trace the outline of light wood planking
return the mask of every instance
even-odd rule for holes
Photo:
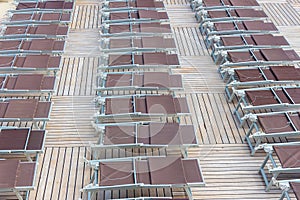
[[[70,27],[72,28],[70,29],[95,29],[99,28],[100,20],[99,18],[100,16],[99,10],[100,11],[99,3],[82,3],[80,4],[75,6],[74,12],[73,15],[73,20]]]
[[[164,2],[165,6],[170,5],[188,5],[188,0],[164,0]]]

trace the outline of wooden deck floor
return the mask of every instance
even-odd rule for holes
[[[194,125],[197,131],[201,147],[190,151],[190,157],[199,157],[206,182],[206,187],[193,189],[194,199],[212,199],[216,200],[235,199],[278,199],[280,191],[276,190],[266,193],[258,170],[264,154],[259,152],[255,157],[250,157],[247,145],[242,142],[246,129],[238,127],[231,112],[235,106],[225,100],[224,85],[217,72],[217,66],[213,63],[205,46],[197,24],[186,0],[164,0],[169,15],[180,58],[182,68],[173,70],[174,73],[178,73],[183,75],[185,91],[178,95],[187,96],[192,116],[184,118],[180,122]],[[95,78],[100,55],[98,43],[99,37],[99,30],[100,2],[91,0],[77,0],[62,66],[56,94],[52,98],[54,104],[51,119],[47,126],[48,134],[45,153],[40,157],[39,162],[38,174],[36,182],[36,190],[30,193],[30,200],[71,200],[86,199],[79,190],[89,182],[91,171],[84,163],[84,158],[90,158],[89,144],[96,142],[97,137],[91,124],[92,117],[96,110],[93,101],[95,94]],[[300,40],[298,35],[300,28],[300,0],[260,0],[265,11],[279,28],[299,54],[300,52]],[[177,196],[183,194],[179,191],[140,191],[147,195],[170,195]],[[121,191],[110,194],[99,194],[98,199],[125,196]],[[128,192],[134,196],[138,196],[139,192],[135,193]]]

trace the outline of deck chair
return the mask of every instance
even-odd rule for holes
[[[175,68],[180,67],[178,56],[177,54],[169,54],[161,52],[159,53],[150,53],[134,54],[136,53],[128,54],[115,54],[106,56],[102,56],[101,62],[99,69],[109,70],[110,69],[131,69],[138,68],[136,69],[149,68]]]
[[[0,56],[0,72],[4,73],[17,72],[31,72],[35,71],[44,72],[53,72],[55,75],[58,70],[60,70],[60,64],[61,56],[39,55],[28,55],[26,56]]]
[[[237,105],[233,112],[237,117],[242,126],[249,117],[248,114],[254,111],[260,111],[264,110],[279,111],[286,110],[291,111],[299,109],[300,103],[300,87],[279,86],[281,87],[273,87],[257,88],[247,89],[239,91],[235,91],[235,93],[239,98]],[[244,115],[244,117],[241,116]]]
[[[180,149],[183,156],[186,157],[188,156],[188,148],[194,147],[198,147],[198,142],[196,134],[195,136],[195,131],[192,125],[180,125],[177,123],[160,123],[151,122],[149,123],[117,123],[106,125],[100,124],[96,125],[96,130],[98,130],[99,135],[99,139],[98,144],[92,145],[93,159],[101,159],[101,156],[99,156],[103,150],[108,149],[112,149],[119,148],[117,149],[132,148],[147,148],[170,149]]]
[[[183,88],[182,78],[181,75],[171,75],[167,72],[114,72],[110,73],[105,73],[98,77],[98,82],[96,90],[99,96],[102,96],[104,91],[111,91],[128,90],[143,91],[141,90],[150,91],[172,91],[182,90]]]
[[[260,8],[260,6],[256,0],[191,0],[191,7],[194,11],[205,10],[218,10],[216,9],[223,10],[229,9],[248,8]]]
[[[268,113],[249,114],[248,118],[251,122],[250,127],[246,134],[245,139],[250,147],[251,155],[255,155],[256,151],[262,148],[262,143],[266,141],[264,140],[270,138],[291,137],[300,136],[300,117],[298,112],[272,112]]]
[[[165,22],[169,22],[169,18],[167,12],[163,11],[147,10],[142,10],[134,11],[130,10],[128,11],[110,12],[106,12],[102,13],[102,19],[101,19],[103,24],[127,24],[132,23],[136,24],[141,23],[148,23],[159,22],[157,23]]]
[[[247,49],[253,49],[274,48],[281,48],[288,47],[290,46],[285,37],[281,36],[277,36],[270,34],[263,34],[261,35],[255,35],[243,36],[245,35],[237,36],[225,36],[217,38],[216,38],[212,41],[208,42],[210,46],[208,47],[212,49],[211,57],[212,56],[214,60],[215,62],[219,56],[225,51],[223,50]]]
[[[102,7],[102,11],[106,12],[110,12],[126,10],[164,10],[165,8],[163,1],[153,0],[145,0],[121,1],[114,1],[106,0],[103,5]]]
[[[72,12],[74,8],[74,2],[68,1],[57,0],[53,1],[20,1],[16,7],[16,9],[15,10],[11,10],[8,12],[17,13],[23,13],[27,12],[27,13],[39,11],[42,12],[47,12],[51,11],[60,12]]]
[[[0,39],[13,39],[18,38],[16,39],[27,38],[43,38],[54,39],[58,38],[63,39],[67,36],[69,28],[65,25],[53,24],[49,24],[51,25],[34,25],[14,26],[7,26],[3,29],[3,33],[0,37]]]
[[[164,197],[137,197],[135,198],[128,198],[124,199],[124,198],[115,199],[115,198],[109,200],[189,200],[189,198],[180,198]]]
[[[31,54],[29,55],[38,54],[36,55],[43,54],[55,54],[59,55],[63,52],[65,44],[65,41],[60,40],[48,39],[23,39],[19,40],[0,40],[0,55],[6,55],[4,56],[20,54],[24,55]]]
[[[268,67],[261,67],[229,69],[221,72],[223,79],[227,81],[225,88],[225,91],[227,95],[229,102],[231,102],[235,95],[235,91],[243,89],[261,87],[281,85],[300,86],[300,68],[296,68],[293,66],[270,66]]]
[[[280,188],[281,188],[282,192],[280,197],[279,200],[292,200],[289,195],[289,191],[292,190],[292,191],[295,195],[296,199],[300,199],[300,180],[298,179],[293,179],[289,180],[275,181],[276,186]]]
[[[172,117],[178,120],[180,116],[185,116],[190,114],[186,98],[182,97],[174,97],[170,95],[125,95],[121,96],[98,97],[97,101],[100,106],[99,113],[95,115],[95,120],[96,124],[103,121],[114,120],[118,121],[123,119],[128,120],[128,119],[136,121],[135,119],[142,121],[149,120],[149,118]]]
[[[9,21],[3,22],[2,23],[6,25],[19,25],[26,24],[24,25],[35,24],[68,24],[71,22],[72,18],[71,13],[50,12],[40,12],[36,11],[38,12],[28,13],[14,13],[11,17]]]
[[[131,23],[126,25],[121,24],[112,24],[114,25],[107,24],[103,24],[101,28],[101,32],[100,32],[102,37],[117,37],[121,36],[125,37],[132,36],[158,36],[171,35],[172,31],[170,25],[171,24],[152,22],[154,23],[147,23],[135,24]]]
[[[200,28],[202,34],[204,31],[211,22],[233,21],[237,21],[258,20],[266,20],[268,17],[264,11],[263,10],[253,9],[235,9],[231,10],[218,10],[200,11],[196,12],[195,17],[198,22],[200,22]]]
[[[44,144],[46,136],[46,134],[45,130],[32,130],[28,128],[12,128],[2,127],[0,130],[0,155],[17,155],[21,154],[25,155],[28,160],[28,161],[32,161],[32,157],[33,157],[37,158],[38,154],[43,153],[44,149]]]
[[[3,193],[7,194],[8,193],[14,193],[16,196],[18,200],[28,199],[29,192],[30,190],[34,190],[34,186],[36,173],[37,162],[22,162],[18,160],[0,160],[0,194]],[[26,193],[23,196],[22,193]]]
[[[259,21],[254,21],[256,20],[252,21],[241,21],[225,22],[221,22],[211,23],[205,30],[205,31],[201,34],[206,35],[205,40],[206,46],[210,46],[211,41],[215,40],[216,37],[228,35],[236,35],[241,36],[239,35],[260,34],[265,34],[278,33],[278,30],[275,25],[271,22]]]
[[[101,51],[106,53],[115,52],[169,52],[173,51],[174,52],[177,50],[174,38],[168,38],[157,36],[153,36],[155,37],[143,37],[121,38],[103,38],[101,41]]]
[[[93,160],[88,163],[93,166],[94,174],[90,184],[81,189],[85,192],[88,192],[88,199],[90,199],[92,192],[120,189],[132,189],[155,188],[180,188],[185,190],[190,200],[193,200],[191,189],[191,187],[195,187],[204,186],[205,184],[198,159],[186,158],[184,159],[176,157],[166,157],[162,158],[155,158],[137,159],[139,158],[128,159],[121,161],[105,160],[101,161]]]
[[[49,100],[55,89],[55,81],[56,77],[54,76],[48,76],[40,74],[20,74],[18,75],[0,75],[0,81],[1,85],[0,90],[0,96],[9,96],[16,95],[20,96],[21,95],[32,96],[37,95],[42,96],[43,94],[47,96],[48,100]]]
[[[289,65],[296,64],[300,62],[300,58],[299,55],[294,51],[296,50],[290,49],[286,50],[281,48],[270,48],[272,49],[240,50],[234,50],[226,51],[226,55],[225,53],[221,54],[219,54],[220,56],[216,59],[216,63],[220,64],[219,70],[223,70],[221,69],[229,67],[250,66],[254,66],[277,65]]]
[[[46,123],[49,119],[51,109],[52,105],[51,101],[39,101],[36,99],[3,99],[3,100],[0,104],[0,122],[32,122],[35,127],[38,128],[42,129],[45,127]],[[37,123],[41,122],[41,124]]]
[[[289,143],[265,144],[264,149],[267,154],[260,168],[260,172],[266,186],[266,191],[268,191],[274,186],[277,181],[283,180],[287,180],[291,179],[292,180],[299,176],[300,170],[300,166],[299,162],[300,156],[299,154],[300,150],[300,142],[291,142]],[[275,154],[278,160],[273,158]]]

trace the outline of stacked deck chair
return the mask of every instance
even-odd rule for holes
[[[110,12],[126,10],[165,10],[165,8],[163,2],[164,1],[150,0],[137,0],[129,1],[125,0],[123,1],[105,0],[103,4],[102,5],[102,11],[106,12]]]
[[[56,73],[60,68],[61,54],[63,53],[65,45],[65,39],[68,33],[68,25],[71,20],[74,3],[62,1],[23,1],[17,3],[16,10],[10,10],[10,19],[4,23],[0,38],[0,109],[0,199],[11,199],[16,198],[20,200],[24,199],[28,200],[30,191],[34,189],[37,163],[40,154],[44,152],[44,145],[46,137],[46,123],[49,119],[52,106],[51,97],[55,90],[56,82]],[[12,198],[12,194],[16,196]]]
[[[165,11],[163,1],[151,0],[107,0],[102,7],[102,25],[100,46],[101,52],[101,62],[98,68],[96,87],[97,96],[95,101],[100,110],[94,115],[94,128],[99,137],[98,141],[91,145],[91,159],[86,161],[93,171],[90,184],[84,186],[82,190],[89,200],[97,198],[104,199],[174,199],[172,194],[165,197],[155,197],[159,194],[144,198],[145,194],[127,192],[127,190],[158,189],[170,190],[177,188],[186,193],[181,200],[192,200],[191,186],[204,186],[204,181],[198,159],[188,158],[188,148],[198,147],[198,139],[193,126],[180,124],[181,117],[185,116],[190,114],[186,98],[176,94],[183,89],[182,75],[172,74],[172,68],[180,66],[175,43],[167,14]],[[119,191],[119,197],[111,195],[115,190]]]
[[[299,63],[299,56],[289,45],[286,39],[279,34],[275,25],[269,21],[256,0],[191,0],[190,2],[196,18],[200,23],[200,30],[205,39],[206,46],[212,50],[211,57],[219,67],[219,71],[223,80],[226,82],[225,91],[229,101],[235,103],[235,108],[233,112],[236,116],[241,126],[248,122],[249,127],[246,133],[245,139],[252,155],[262,148],[268,153],[259,170],[268,191],[274,186],[281,188],[282,193],[279,199],[290,199],[288,190],[293,190],[297,199],[300,199],[300,169],[299,160],[300,144],[299,140],[300,128],[299,106],[300,94],[299,79],[300,81],[299,67],[295,64]]]
[[[191,187],[197,187],[205,185],[198,159],[173,157],[158,158],[154,158],[143,159],[135,158],[116,161],[117,160],[93,160],[89,162],[89,165],[93,166],[94,175],[91,183],[83,188],[83,191],[88,192],[88,199],[91,199],[92,193],[103,190],[131,189],[164,188],[177,188],[184,189],[188,195],[189,199],[193,199],[191,191]]]
[[[247,119],[251,118],[251,114],[255,111],[259,111],[266,112],[271,111],[290,110],[295,110],[299,109],[300,97],[300,87],[280,86],[282,87],[272,87],[256,88],[240,90],[235,92],[239,97],[237,105],[234,111],[234,113],[242,124],[242,126]]]

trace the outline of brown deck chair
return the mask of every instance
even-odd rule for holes
[[[254,155],[256,151],[262,148],[261,143],[266,142],[270,143],[270,140],[266,141],[266,139],[270,138],[291,137],[296,137],[300,136],[300,120],[299,113],[295,112],[277,112],[273,113],[254,114],[252,115],[250,129],[248,130],[245,138],[251,150],[251,154]]]
[[[37,164],[34,162],[21,162],[18,160],[0,160],[0,193],[14,193],[18,199],[25,199],[28,195],[30,190],[34,190],[34,184]],[[23,197],[22,193],[24,192],[26,193]]]
[[[68,26],[64,25],[54,24],[50,24],[48,25],[37,25],[17,26],[7,26],[5,29],[4,33],[0,38],[8,39],[11,38],[19,38],[17,39],[24,38],[65,38],[68,33]]]
[[[203,0],[203,5],[204,9],[205,7],[209,8],[207,7],[225,6],[240,6],[244,7],[251,6],[259,6],[258,2],[255,0],[221,0]]]
[[[174,67],[178,67],[179,65],[178,55],[176,54],[167,54],[162,52],[160,53],[142,53],[141,55],[133,54],[119,54],[109,55],[107,63],[103,63],[105,66],[101,68],[107,69],[122,68],[120,69],[127,68],[156,68],[156,67],[160,68],[165,67],[169,68]],[[102,61],[106,62],[105,60]]]
[[[56,23],[61,23],[66,24],[71,22],[71,13],[48,12],[34,12],[32,13],[14,13],[8,22],[4,22],[4,24],[11,24],[9,25],[16,24],[44,24],[49,23],[47,24]]]
[[[296,68],[293,66],[271,66],[267,67],[241,68],[230,70],[224,71],[222,76],[227,82],[225,89],[226,93],[230,102],[233,98],[236,90],[249,88],[253,88],[262,86],[267,87],[265,86],[287,85],[293,86],[294,85],[299,85],[300,77],[300,68]],[[230,77],[227,79],[228,75]]]
[[[39,101],[36,99],[6,99],[2,102],[0,102],[0,121],[3,122],[33,122],[36,127],[39,128],[44,128],[46,123],[49,119],[50,111],[51,111],[52,103],[49,101]],[[41,122],[43,123],[40,126],[36,123]]]
[[[25,39],[21,40],[0,40],[0,54],[8,55],[13,54],[60,54],[62,53],[64,49],[65,41],[50,39],[33,39],[31,40]]]
[[[56,77],[54,76],[48,76],[40,74],[21,74],[19,75],[8,75],[0,76],[0,84],[1,82],[0,94],[1,96],[16,95],[26,95],[26,96],[47,94],[48,98],[54,92],[55,88],[55,81]]]
[[[26,10],[30,11],[34,11],[53,10],[62,10],[66,11],[69,10],[73,10],[74,4],[74,2],[70,2],[58,0],[57,1],[53,1],[35,2],[29,2],[23,1],[25,2],[20,1],[17,6],[16,9],[16,11],[26,11]]]
[[[145,72],[143,73],[110,73],[104,74],[102,78],[100,77],[96,91],[99,91],[101,96],[103,91],[129,90],[169,90],[171,91],[183,89],[182,79],[181,75],[171,75],[167,72]]]
[[[137,0],[133,1],[126,1],[120,2],[108,1],[108,7],[104,7],[108,10],[110,10],[110,11],[115,9],[116,10],[122,8],[127,9],[131,8],[144,9],[152,9],[150,8],[157,9],[164,8],[164,4],[163,1],[151,0]]]
[[[245,89],[243,95],[240,91],[240,97],[237,105],[234,111],[234,113],[242,124],[251,116],[251,112],[255,111],[259,111],[266,112],[265,110],[278,111],[283,111],[281,110],[290,111],[294,111],[299,109],[300,101],[300,87],[282,87],[272,88],[273,87],[265,88],[261,88]],[[244,115],[244,117],[240,116]]]
[[[222,59],[218,58],[216,62],[222,63],[221,64],[220,68],[232,67],[245,66],[251,66],[272,65],[276,65],[291,64],[300,62],[300,58],[299,56],[293,49],[289,50],[285,50],[281,48],[273,48],[269,49],[249,50],[247,50],[227,51],[227,56],[225,55]]]
[[[180,149],[184,157],[187,157],[188,155],[187,149],[191,147],[197,147],[198,143],[193,126],[191,125],[180,125],[176,123],[158,123],[152,122],[148,124],[126,123],[128,124],[118,123],[111,125],[103,125],[99,124],[97,128],[100,132],[99,143],[92,146],[93,158],[95,160],[101,159],[101,156],[99,156],[99,150],[119,148],[137,148],[135,147],[147,148]]]
[[[114,39],[110,39],[108,40],[104,39],[101,44],[102,46],[102,51],[107,52],[134,52],[139,51],[143,52],[160,51],[158,52],[165,51],[176,51],[176,46],[175,42],[173,38],[167,38],[156,36],[152,37],[130,38]]]
[[[185,190],[190,200],[192,199],[191,187],[197,187],[205,185],[198,159],[184,159],[176,157],[166,157],[162,158],[133,159],[126,161],[90,161],[90,163],[99,165],[99,167],[94,167],[95,177],[90,181],[94,183],[83,187],[83,191],[88,192],[94,192],[104,190],[125,189],[158,188],[180,188]]]
[[[291,179],[292,180],[299,177],[300,169],[300,154],[299,156],[300,150],[300,142],[293,142],[291,143],[287,143],[269,144],[264,146],[264,148],[267,153],[267,155],[260,168],[260,172],[266,185],[266,191],[270,190],[276,181],[283,180],[287,180]],[[279,162],[274,159],[273,152],[277,157]],[[266,165],[269,165],[268,169],[265,169]]]
[[[102,104],[100,110],[99,115],[96,115],[96,124],[100,121],[111,119],[117,120],[122,119],[126,119],[130,118],[134,119],[136,118],[142,120],[146,119],[150,117],[175,117],[176,119],[180,116],[189,115],[189,111],[187,102],[186,98],[178,97],[174,97],[170,95],[141,96],[128,96],[124,96],[116,97],[106,97],[98,99],[100,104]]]
[[[0,71],[4,72],[19,71],[43,71],[48,72],[53,71],[55,72],[59,70],[60,66],[60,64],[61,56],[40,55],[29,55],[25,56],[0,56]]]
[[[44,151],[44,143],[46,135],[46,134],[45,130],[33,130],[26,128],[15,128],[11,129],[7,128],[2,128],[0,132],[0,154],[24,154],[30,162],[31,161],[33,156],[36,156]]]
[[[149,36],[156,35],[160,35],[173,33],[171,29],[170,24],[162,24],[158,22],[154,22],[152,23],[130,24],[120,24],[116,25],[116,24],[109,25],[109,27],[102,27],[102,36],[106,36],[133,35],[151,35]]]

